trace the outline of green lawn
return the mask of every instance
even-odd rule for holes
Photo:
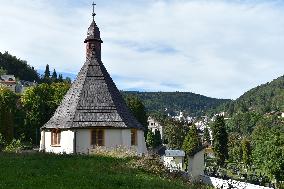
[[[186,188],[206,188],[206,186],[184,184],[181,180],[175,179],[170,180],[151,173],[144,169],[134,169],[127,163],[134,160],[130,158],[119,158],[100,156],[67,155],[57,155],[36,153],[36,154],[0,154],[0,189],[7,189],[11,188],[22,189],[43,188],[61,189],[66,188],[70,189],[81,188],[85,189],[92,188],[98,189],[137,188],[149,188],[154,189],[158,188],[173,189],[177,188],[181,189]]]

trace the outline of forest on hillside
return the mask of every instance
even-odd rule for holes
[[[233,101],[227,102],[219,106],[215,109],[212,109],[211,112],[215,112],[224,111],[231,115],[238,113],[253,112],[258,114],[262,114],[274,112],[284,112],[284,76],[280,76],[272,81],[258,86],[246,92],[237,99]]]
[[[0,69],[2,73],[0,73],[0,75],[3,74],[8,74],[15,75],[15,77],[21,79],[19,80],[24,80],[33,82],[34,81],[38,82],[40,78],[39,75],[36,70],[32,66],[28,65],[26,61],[20,59],[15,56],[12,55],[7,52],[3,53],[0,52]]]
[[[165,113],[165,109],[167,109],[167,113],[172,113],[182,111],[191,116],[201,116],[210,109],[214,109],[224,103],[232,101],[227,99],[219,99],[207,97],[199,94],[195,94],[190,92],[148,92],[126,91],[122,91],[123,96],[129,95],[133,95],[138,97],[143,103],[148,113]]]

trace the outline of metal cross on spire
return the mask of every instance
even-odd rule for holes
[[[93,13],[92,14],[93,20],[94,22],[94,18],[96,14],[94,11],[94,8],[96,4],[93,2],[92,7],[93,5]]]

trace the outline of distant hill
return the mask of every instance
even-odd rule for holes
[[[203,115],[207,110],[215,108],[221,104],[232,101],[227,99],[219,99],[207,97],[202,95],[196,94],[189,92],[148,92],[126,91],[122,91],[122,95],[135,95],[139,97],[143,102],[148,112],[164,112],[165,108],[167,108],[169,113],[170,112],[183,111],[192,116],[199,116]]]
[[[8,52],[3,53],[3,55],[0,51],[0,68],[6,71],[6,74],[11,74],[16,76],[14,77],[21,79],[19,80],[34,81],[39,81],[39,76],[37,72],[34,68],[27,64],[27,62],[19,59],[15,56],[10,55]]]
[[[222,108],[218,106],[218,111],[220,111],[220,109],[224,109],[226,111],[230,114],[233,114],[239,112],[249,112],[249,111],[258,113],[262,114],[273,111],[284,111],[284,76],[282,76],[272,81],[265,84],[263,84],[252,89],[246,92],[237,99],[234,101],[225,104]]]

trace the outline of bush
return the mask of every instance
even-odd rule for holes
[[[89,154],[93,154],[105,156],[109,156],[119,158],[124,158],[137,156],[137,152],[136,149],[131,147],[129,148],[123,146],[119,146],[107,148],[103,146],[97,146],[89,152],[91,153]]]
[[[130,166],[136,169],[140,169],[145,170],[154,174],[157,174],[161,176],[166,176],[169,172],[164,166],[160,160],[158,156],[144,156],[142,157],[138,157],[136,158],[132,161],[130,161]]]
[[[3,151],[5,152],[9,152],[9,153],[13,152],[17,153],[21,151],[24,147],[20,139],[13,139],[10,144],[7,145]]]

